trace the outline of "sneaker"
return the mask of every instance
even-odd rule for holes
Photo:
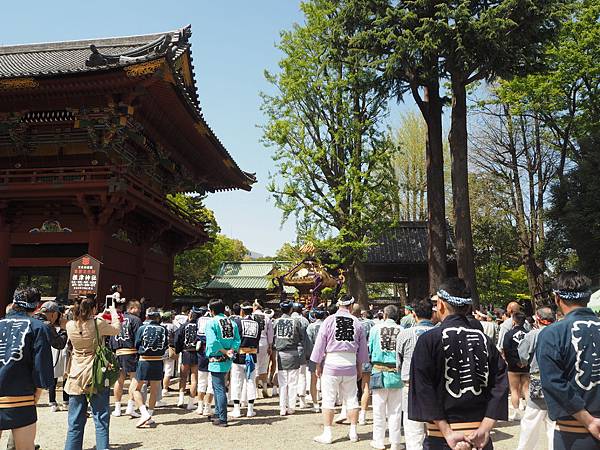
[[[120,409],[116,409],[112,412],[112,416],[115,417],[119,417],[123,414],[121,414],[121,410]]]
[[[382,450],[386,449],[385,448],[385,445],[381,443],[379,443],[375,441],[371,441],[370,444],[371,447],[375,449]]]
[[[155,403],[155,407],[165,407],[168,405],[162,400],[160,400]]]
[[[312,408],[312,411],[316,413],[319,413],[320,412],[320,408],[318,404],[314,404]]]
[[[55,403],[51,403],[50,406],[50,411],[53,413],[59,411],[59,408],[57,404]]]
[[[332,442],[332,437],[330,434],[326,434],[324,433],[318,436],[313,439],[314,441],[323,444],[331,444]]]
[[[349,432],[348,435],[350,441],[353,442],[358,442],[359,438],[358,439],[358,434],[355,432]]]
[[[139,413],[134,410],[133,410],[127,414],[132,418],[139,418],[141,417],[140,413]]]
[[[360,425],[365,425],[366,423],[366,411],[362,410],[359,412],[359,416],[358,423]]]

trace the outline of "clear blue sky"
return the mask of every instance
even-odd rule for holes
[[[263,77],[264,69],[276,69],[280,55],[274,45],[278,41],[279,31],[302,19],[298,0],[206,0],[162,2],[151,0],[105,0],[101,2],[81,1],[37,1],[4,2],[0,16],[0,44],[29,43],[141,34],[172,30],[188,24],[192,24],[192,49],[201,105],[207,121],[243,170],[256,173],[259,181],[250,193],[239,191],[211,194],[206,205],[214,210],[223,233],[242,240],[250,250],[271,256],[284,242],[295,239],[295,229],[292,222],[280,229],[281,214],[273,205],[266,190],[269,172],[273,167],[269,151],[260,142],[261,131],[256,126],[264,122],[260,109],[259,92],[269,88]]]

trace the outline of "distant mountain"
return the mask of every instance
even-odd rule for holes
[[[264,255],[260,253],[249,250],[248,253],[248,257],[252,260],[254,260],[259,259],[264,257]]]

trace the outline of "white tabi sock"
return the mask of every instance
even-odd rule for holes
[[[125,413],[129,414],[134,411],[135,411],[135,401],[131,400],[129,400],[127,406],[127,412]]]
[[[153,416],[154,411],[153,409],[149,409],[147,410],[149,415],[152,416]]]
[[[179,392],[179,397],[177,405],[180,406],[184,404],[184,399],[185,393],[183,392]]]
[[[146,406],[147,405],[141,405],[139,409],[142,415],[142,417],[146,417],[151,415],[150,414]]]

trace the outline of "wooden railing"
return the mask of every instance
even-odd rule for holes
[[[0,169],[0,186],[43,184],[64,184],[94,182],[102,181],[118,186],[120,182],[125,184],[153,203],[166,209],[179,218],[192,225],[204,229],[205,223],[197,218],[156,190],[152,188],[129,172],[125,167],[115,166],[88,166],[82,167],[38,168]]]

